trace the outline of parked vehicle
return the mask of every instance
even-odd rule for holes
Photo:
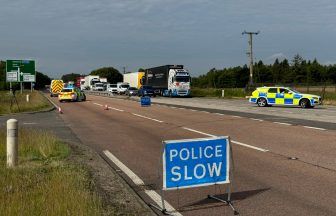
[[[134,87],[138,89],[141,87],[142,83],[142,78],[145,74],[145,72],[133,72],[129,73],[125,73],[123,76],[123,79],[124,83],[129,83],[130,87]]]
[[[316,95],[308,94],[304,94],[292,89],[285,87],[261,87],[253,91],[249,99],[249,102],[254,103],[261,107],[269,106],[273,105],[296,106],[300,106],[303,108],[309,108],[321,104],[321,97]]]
[[[62,88],[63,90],[64,85],[63,80],[52,80],[50,86],[50,97],[58,96],[59,92],[61,92]]]
[[[118,93],[117,88],[117,84],[107,84],[107,91],[114,94]]]
[[[76,87],[66,87],[68,88],[63,88],[60,93],[59,92],[58,98],[60,102],[67,101],[84,101],[86,100],[86,96],[85,93],[78,88]]]
[[[118,82],[117,85],[117,93],[120,94],[125,94],[126,90],[130,87],[129,84],[130,83]]]
[[[137,96],[138,94],[138,89],[134,87],[130,87],[126,90],[125,95],[130,96]]]
[[[84,90],[93,90],[94,88],[95,83],[103,83],[103,84],[107,82],[107,78],[102,78],[97,75],[87,75],[89,76],[85,76],[84,80],[84,84],[82,85],[81,83],[81,89]]]
[[[95,83],[92,90],[97,91],[104,91],[104,84],[100,82],[96,82],[98,83]]]
[[[152,97],[151,96],[155,97],[154,90],[152,86],[144,85],[143,86],[142,85],[138,91],[138,96],[148,96]]]
[[[145,75],[142,82],[144,85],[148,85],[153,87],[155,94],[159,94],[163,96],[190,96],[191,91],[190,90],[190,80],[191,80],[189,72],[187,70],[183,69],[183,65],[166,65],[158,67],[150,68],[145,70]]]

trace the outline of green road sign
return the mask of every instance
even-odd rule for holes
[[[35,61],[31,60],[7,60],[6,63],[6,81],[9,82],[36,82],[36,80]]]

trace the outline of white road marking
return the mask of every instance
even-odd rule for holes
[[[291,126],[293,124],[281,122],[274,122],[272,123],[284,125]]]
[[[327,129],[315,127],[305,126],[303,126],[303,127],[311,129],[320,130],[324,131]]]
[[[237,141],[231,140],[232,143],[243,146],[249,148],[264,152],[268,152],[270,150],[264,149],[250,145],[242,143]]]
[[[239,118],[243,118],[241,116],[237,116],[234,115],[230,117]]]
[[[102,104],[94,103],[93,104],[100,106],[104,106]]]
[[[161,197],[156,191],[152,190],[145,190],[145,192],[156,204],[162,208],[162,202]],[[182,216],[182,214],[175,210],[174,207],[172,207],[165,199],[164,201],[166,210],[168,211],[169,215],[180,216]]]
[[[220,113],[214,113],[214,114],[222,116],[224,116],[224,114]]]
[[[163,121],[152,118],[145,116],[134,113],[131,114],[142,118],[143,118],[147,119],[161,123],[163,123]]]
[[[200,112],[205,113],[209,113],[211,112],[205,111],[201,111]]]
[[[124,110],[119,109],[112,107],[107,107],[110,109],[116,110],[117,111],[124,112]]]
[[[135,184],[139,186],[140,185],[144,185],[144,182],[131,170],[125,165],[117,158],[110,152],[108,150],[104,150],[103,152],[113,163],[129,177]]]
[[[189,110],[194,112],[198,110],[190,109]]]
[[[237,141],[231,140],[232,143],[242,146],[256,150],[264,152],[268,152],[270,150],[264,149],[250,145],[243,143]],[[184,127],[182,127],[183,129],[191,131],[197,133],[208,136],[213,137],[217,137],[214,135],[210,134],[195,130],[190,128]]]
[[[116,157],[110,152],[108,150],[104,150],[103,152],[118,168],[122,171],[133,181],[135,185],[140,186],[141,186],[145,185],[144,181],[139,177],[130,169],[124,164]],[[162,199],[161,197],[156,191],[152,190],[145,190],[145,192],[158,206],[162,207]],[[165,200],[164,201],[166,210],[168,211],[170,215],[182,216],[182,214],[181,214],[177,211]]]
[[[195,130],[190,128],[184,127],[182,127],[183,129],[197,133],[208,136],[213,137],[217,137],[214,135],[210,134]]]
[[[261,119],[251,118],[250,117],[251,120],[256,121],[261,121],[259,122],[265,121]]]

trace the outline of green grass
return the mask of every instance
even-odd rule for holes
[[[14,97],[10,95],[8,91],[0,91],[0,115],[3,114],[16,113],[20,112],[35,111],[39,111],[44,109],[51,108],[51,105],[48,100],[44,97],[43,97],[41,93],[37,91],[29,92],[31,91],[24,91],[23,94],[16,92],[15,96],[16,100],[14,100]],[[29,94],[30,96],[30,102],[26,102],[26,95]]]
[[[191,93],[193,97],[222,97],[222,90],[224,90],[224,97],[227,98],[245,98],[246,94],[243,88],[226,88],[222,89],[206,88],[192,88]]]
[[[70,150],[68,146],[57,139],[53,134],[44,131],[28,130],[21,130],[19,134],[19,163],[17,167],[10,169],[6,167],[6,143],[5,130],[3,127],[0,132],[0,215],[84,215],[100,215],[102,208],[101,199],[94,193],[92,180],[88,171],[85,167],[76,165],[68,160]]]

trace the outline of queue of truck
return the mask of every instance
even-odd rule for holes
[[[165,96],[186,97],[190,96],[190,86],[191,78],[189,72],[185,69],[183,65],[165,65],[163,66],[155,67],[146,69],[140,72],[132,72],[123,74],[123,82],[120,82],[112,84],[108,83],[106,78],[99,77],[98,75],[90,75],[83,77],[78,77],[77,81],[74,85],[84,92],[84,90],[99,91],[106,91],[112,94],[124,94],[130,96],[138,95],[139,96],[158,96],[156,95]],[[62,80],[53,80],[51,84],[51,95],[56,96],[65,85]],[[55,88],[58,92],[54,92]]]

